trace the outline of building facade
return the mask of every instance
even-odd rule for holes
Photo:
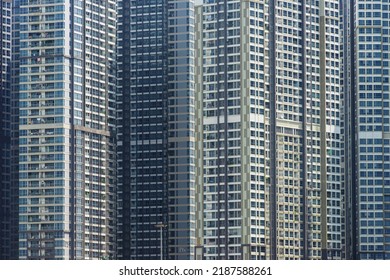
[[[345,17],[344,30],[350,34],[351,41],[345,41],[348,47],[353,48],[344,65],[351,65],[351,68],[346,68],[345,73],[350,75],[349,79],[351,88],[345,93],[350,100],[347,112],[353,121],[350,126],[351,146],[346,152],[349,156],[350,172],[350,179],[347,186],[351,190],[350,207],[355,215],[352,220],[351,228],[355,230],[351,236],[354,246],[350,254],[351,258],[360,259],[390,259],[390,155],[389,64],[389,1],[351,1],[349,8],[349,17]]]
[[[118,238],[119,250],[118,257],[122,259],[193,259],[195,236],[195,215],[194,192],[195,188],[194,131],[194,2],[190,0],[184,1],[159,0],[145,1],[122,0],[118,3],[120,17],[118,24],[119,49],[118,54],[119,69],[118,80],[118,213]]]
[[[353,1],[344,1],[340,3],[340,28],[342,44],[340,46],[342,59],[340,76],[342,89],[341,90],[342,95],[341,102],[342,111],[341,118],[342,140],[343,149],[341,159],[343,172],[342,183],[344,186],[344,194],[345,202],[343,205],[343,218],[345,222],[342,226],[345,226],[345,235],[342,240],[345,247],[345,259],[356,259],[356,249],[357,245],[356,241],[357,213],[355,176],[356,170],[355,159],[354,155],[356,147],[355,138],[355,125],[356,121],[354,116],[355,106],[354,81],[353,83],[355,69],[354,60],[355,51],[354,38],[354,21],[349,20],[354,16]]]
[[[342,187],[341,183],[340,62],[339,1],[241,1],[227,0],[207,1],[197,9],[196,31],[197,41],[196,59],[197,137],[197,207],[197,243],[196,258],[213,259],[341,259],[343,254],[342,240]]]
[[[390,187],[389,0],[360,1],[316,0],[149,0],[94,1],[90,0],[1,0],[0,29],[1,46],[0,149],[0,259],[345,259],[390,259]]]
[[[19,131],[19,259],[102,259],[115,257],[116,178],[115,121],[116,65],[116,1],[22,0],[20,4],[20,22]]]
[[[12,222],[11,183],[11,60],[12,10],[12,1],[2,0],[0,3],[1,8],[0,15],[0,37],[1,41],[0,48],[0,96],[0,187],[0,259],[13,259],[11,246],[12,232],[11,226]]]

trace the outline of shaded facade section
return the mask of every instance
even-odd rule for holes
[[[0,14],[0,86],[0,259],[12,259],[16,257],[12,254],[11,241],[13,237],[12,224],[15,222],[12,209],[13,205],[12,197],[11,170],[11,106],[11,55],[12,17],[12,1],[2,0],[0,4],[1,9]]]
[[[193,1],[119,1],[119,39],[118,111],[118,206],[118,240],[119,246],[118,257],[124,259],[190,259],[193,252],[194,236],[194,191],[194,110],[193,27]]]

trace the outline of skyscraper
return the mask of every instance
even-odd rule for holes
[[[115,257],[116,162],[115,145],[116,40],[116,1],[22,0],[20,4],[20,30],[19,131],[20,140],[19,201],[19,259],[98,259]]]
[[[11,238],[12,233],[11,228],[11,145],[11,33],[12,21],[11,17],[12,11],[12,1],[2,0],[0,2],[1,9],[0,14],[0,37],[1,41],[0,46],[0,116],[0,237],[0,259],[8,259],[12,258],[11,253]]]
[[[0,26],[1,50],[0,55],[1,83],[0,106],[0,259],[194,259],[390,259],[390,186],[389,7],[388,0],[359,1],[317,0],[106,0],[1,0]],[[194,3],[203,3],[195,9]]]
[[[118,118],[118,217],[119,223],[118,228],[119,258],[128,259],[192,259],[195,240],[195,208],[194,199],[195,181],[194,140],[194,4],[193,0],[180,1],[176,0],[123,0],[119,2],[120,18],[118,22],[119,33]]]
[[[343,213],[345,232],[342,241],[345,247],[345,259],[356,259],[356,236],[357,232],[356,227],[357,218],[356,189],[355,178],[356,168],[354,155],[355,147],[355,139],[354,135],[355,127],[355,112],[354,75],[355,68],[354,61],[355,50],[354,37],[354,21],[351,21],[354,13],[353,5],[353,1],[342,1],[340,4],[340,28],[342,44],[340,45],[342,61],[340,74],[342,90],[341,106],[342,110],[341,119],[342,142],[343,149],[341,159],[343,172],[342,183],[344,186],[344,197],[345,201],[344,205]]]
[[[341,241],[342,203],[341,167],[340,156],[340,65],[339,2],[330,0],[314,1],[268,1],[206,0],[203,7],[197,9],[196,93],[197,101],[197,140],[198,145],[197,204],[197,243],[196,258],[221,259],[341,259],[343,252]]]
[[[348,38],[344,42],[344,49],[346,50],[344,66],[344,78],[346,106],[346,131],[350,136],[346,142],[347,165],[350,171],[346,174],[349,197],[347,201],[351,212],[349,224],[351,231],[349,244],[353,244],[349,257],[357,259],[390,259],[390,141],[389,54],[389,1],[357,1],[345,2],[344,31]]]

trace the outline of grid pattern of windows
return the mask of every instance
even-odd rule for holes
[[[194,51],[194,4],[192,0],[181,1],[161,0],[144,1],[136,0],[120,1],[119,37],[118,118],[118,150],[119,218],[121,222],[118,226],[119,258],[130,259],[192,259],[194,244],[194,154]]]
[[[275,1],[275,55],[276,63],[275,82],[276,100],[275,104],[276,116],[276,155],[277,217],[278,239],[276,256],[280,259],[304,259],[341,258],[341,186],[340,181],[341,167],[339,158],[341,149],[340,142],[340,74],[338,1]]]
[[[69,0],[25,0],[21,2],[20,17],[20,37],[19,152],[19,202],[20,206],[19,221],[19,254],[21,259],[96,259],[114,257],[115,185],[115,168],[114,131],[116,79],[115,55],[116,29],[116,7],[114,1],[73,1],[71,10]]]
[[[261,1],[221,1],[204,1],[204,6],[200,10],[202,23],[198,25],[197,36],[203,41],[198,47],[197,70],[202,77],[198,87],[201,110],[198,110],[199,136],[203,144],[199,162],[202,166],[198,180],[202,206],[198,212],[198,224],[204,229],[198,231],[206,259],[274,258],[281,259],[302,259],[341,258],[341,163],[339,159],[341,150],[340,137],[340,53],[338,1],[270,1],[269,6]]]
[[[121,18],[119,20],[120,57],[119,92],[122,96],[118,98],[119,111],[118,134],[119,162],[119,196],[121,209],[119,213],[121,221],[118,238],[120,244],[119,253],[119,258],[130,259],[160,259],[160,229],[155,226],[160,223],[165,225],[167,221],[167,202],[165,198],[167,189],[167,114],[167,12],[166,1],[154,0],[147,3],[143,1],[120,1]],[[166,248],[166,226],[163,230],[163,247]],[[164,251],[164,257],[168,252]]]
[[[267,78],[265,62],[266,58],[265,48],[267,41],[265,18],[268,6],[258,2],[236,1],[205,1],[204,6],[198,9],[201,23],[198,27],[197,35],[203,40],[199,43],[198,71],[202,81],[198,88],[201,109],[198,110],[198,121],[201,125],[200,129],[202,144],[199,163],[201,167],[198,183],[203,195],[199,206],[198,217],[200,226],[199,235],[204,247],[204,259],[242,259],[245,245],[250,248],[245,258],[264,259],[266,255],[266,197],[265,192],[267,155],[265,149],[267,140],[265,123],[267,93],[266,88]]]
[[[357,135],[358,155],[357,168],[359,215],[358,220],[358,255],[359,259],[390,259],[390,155],[390,131],[389,64],[389,1],[356,1],[355,9],[356,70],[356,93]]]
[[[169,0],[168,5],[168,110],[168,225],[168,235],[169,259],[192,259],[194,255],[195,231],[195,204],[194,200],[195,180],[195,132],[194,61],[194,1],[182,0]]]
[[[12,205],[11,176],[12,171],[11,164],[11,40],[12,20],[11,16],[12,12],[12,2],[4,0],[0,2],[0,52],[0,139],[0,224],[0,259],[11,259],[16,257],[12,253],[11,243],[12,233],[11,225],[15,221],[12,221],[11,209]]]

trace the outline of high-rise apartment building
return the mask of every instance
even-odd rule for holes
[[[196,43],[197,153],[197,241],[196,258],[217,259],[338,259],[343,257],[342,236],[342,208],[340,114],[340,61],[339,1],[327,0],[309,1],[205,0],[203,6],[196,9]]]
[[[12,236],[11,225],[12,221],[11,210],[11,128],[11,54],[12,6],[12,1],[8,0],[1,0],[0,5],[1,9],[0,14],[0,237],[0,259],[8,259],[12,258],[11,253],[11,240]]]
[[[342,163],[342,171],[343,173],[341,182],[344,186],[344,200],[342,213],[344,221],[343,225],[345,234],[342,238],[342,242],[345,247],[345,259],[356,259],[356,229],[357,215],[356,192],[354,180],[355,168],[354,157],[355,143],[354,139],[355,123],[354,113],[355,103],[353,75],[354,71],[354,30],[354,21],[349,20],[353,17],[354,12],[353,6],[353,1],[341,1],[340,7],[341,59],[342,59],[340,76],[341,80],[341,95],[342,93],[341,104],[342,112],[341,116],[342,146],[343,150],[340,159]]]
[[[20,5],[20,30],[19,123],[19,259],[98,259],[115,257],[116,176],[115,123],[116,64],[116,1],[21,0]]]
[[[390,259],[390,179],[389,0],[360,1],[316,0],[106,0],[0,0],[0,79],[0,259],[328,259]]]
[[[119,250],[118,257],[124,259],[193,259],[195,239],[195,171],[194,148],[195,150],[194,120],[194,0],[121,0],[119,6],[118,37],[119,41],[118,64],[119,71],[118,80],[118,203],[118,238]]]
[[[346,102],[345,107],[346,116],[345,131],[350,136],[346,138],[346,182],[348,193],[348,208],[351,213],[348,220],[349,232],[347,245],[351,244],[348,257],[356,259],[390,259],[390,133],[389,62],[389,4],[388,0],[374,1],[357,1],[344,2],[344,17],[343,24],[345,36],[344,45],[344,93]]]

